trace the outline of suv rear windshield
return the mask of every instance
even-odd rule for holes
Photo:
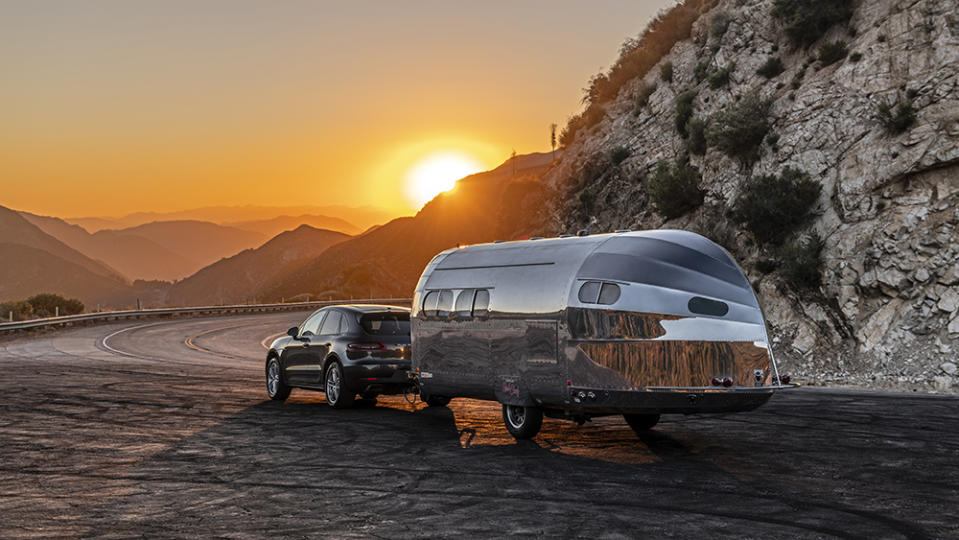
[[[410,335],[410,318],[408,313],[388,313],[377,313],[365,314],[361,316],[360,323],[363,329],[367,334],[376,335]]]

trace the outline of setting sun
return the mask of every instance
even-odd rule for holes
[[[437,195],[453,188],[457,180],[464,177],[484,170],[485,168],[479,161],[464,153],[456,151],[444,151],[431,154],[421,159],[412,166],[406,176],[406,194],[410,201],[417,207],[421,207]]]

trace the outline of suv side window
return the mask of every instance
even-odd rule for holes
[[[323,322],[319,336],[320,335],[333,335],[338,332],[342,316],[339,311],[331,311]]]
[[[320,311],[307,319],[300,328],[299,335],[301,337],[316,335],[318,334],[320,325],[328,311]]]
[[[341,313],[341,321],[339,327],[338,334],[348,334],[351,330],[350,317],[356,317],[351,313]]]

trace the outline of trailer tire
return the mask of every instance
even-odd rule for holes
[[[660,414],[622,414],[627,423],[637,434],[641,434],[655,426],[660,419]]]
[[[429,407],[442,407],[446,406],[451,402],[451,398],[445,396],[433,395],[427,395],[423,400],[425,404]]]
[[[502,409],[503,418],[507,429],[512,436],[517,439],[528,439],[533,437],[541,430],[543,418],[543,413],[542,409],[538,407],[516,406],[503,404]]]

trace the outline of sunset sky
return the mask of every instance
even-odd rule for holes
[[[625,2],[604,0],[448,2],[195,1],[0,1],[0,205],[57,216],[120,215],[136,211],[168,211],[211,205],[375,205],[406,215],[421,205],[409,178],[424,172],[424,159],[441,154],[446,161],[486,169],[503,162],[514,148],[518,153],[549,150],[549,123],[564,125],[569,114],[579,111],[582,90],[591,76],[614,60],[624,39],[637,34],[667,0]]]

